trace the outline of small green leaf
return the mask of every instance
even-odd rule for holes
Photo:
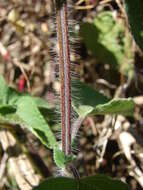
[[[55,162],[59,169],[60,167],[61,169],[66,167],[66,165],[74,160],[75,160],[75,155],[71,154],[70,156],[66,156],[62,150],[61,150],[59,146],[57,147],[55,147],[54,150],[53,154],[54,156],[54,160]]]
[[[16,112],[19,117],[25,122],[25,126],[31,130],[45,145],[51,147],[49,148],[53,148],[56,144],[57,143],[55,137],[53,133],[48,125],[40,112],[37,107],[37,106],[32,97],[26,96],[24,96],[19,99],[17,103],[17,112]]]
[[[132,115],[134,111],[135,105],[134,101],[130,98],[126,99],[121,98],[119,99],[114,99],[105,104],[96,106],[96,107],[91,114],[94,114],[99,115],[97,114],[101,115],[112,114],[118,115],[116,114],[128,115],[126,116]]]
[[[80,116],[84,118],[85,117],[92,112],[97,105],[106,103],[110,100],[107,97],[95,90],[89,86],[79,81],[74,81],[72,84],[72,95],[73,93],[72,103],[75,110]]]
[[[111,100],[107,98],[107,97],[95,90],[89,86],[80,82],[78,82],[78,92],[74,91],[76,92],[73,91],[74,96],[72,97],[76,97],[78,96],[78,98],[73,98],[72,103],[75,110],[79,115],[80,117],[84,118],[88,115],[98,115],[113,114],[132,115],[135,107],[135,104],[131,98],[127,99],[115,99]],[[73,87],[77,89],[76,84],[73,84]],[[77,92],[78,95],[76,95]]]
[[[104,175],[101,175],[97,174],[99,175],[84,178],[77,180],[79,179],[74,179],[62,177],[54,178],[50,178],[41,183],[38,187],[34,188],[34,190],[130,190],[127,184],[124,183],[118,180],[115,180],[111,178]]]
[[[60,168],[64,168],[66,163],[66,157],[63,151],[58,148],[54,148],[54,160],[55,162],[59,169]]]
[[[130,26],[131,27],[131,31],[134,37],[136,42],[142,51],[143,51],[143,0],[124,0],[125,9],[127,14]]]

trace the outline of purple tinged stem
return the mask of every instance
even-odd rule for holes
[[[67,6],[67,1],[65,0],[56,0],[56,12],[57,28],[57,32],[59,48],[59,66],[60,78],[61,90],[60,94],[61,98],[61,118],[62,138],[62,149],[66,156],[71,154],[71,71],[70,73],[71,67],[70,57],[69,38],[68,25]]]

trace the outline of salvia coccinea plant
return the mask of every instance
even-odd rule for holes
[[[77,171],[71,162],[77,157],[72,154],[72,145],[80,126],[81,122],[89,115],[104,115],[108,114],[116,116],[117,114],[128,115],[132,115],[135,107],[134,101],[130,98],[126,99],[110,99],[92,88],[81,82],[77,81],[71,82],[71,69],[69,36],[68,11],[68,0],[55,0],[54,4],[56,9],[57,32],[58,54],[59,62],[58,60],[59,69],[60,91],[60,103],[61,123],[59,127],[61,130],[61,141],[59,142],[47,121],[44,114],[42,114],[42,109],[47,110],[47,115],[51,113],[53,117],[56,116],[55,107],[43,99],[26,94],[22,94],[7,85],[3,77],[0,75],[0,126],[4,127],[6,123],[11,126],[16,125],[29,129],[45,146],[53,151],[53,157],[56,164],[59,169],[61,177],[50,178],[41,183],[39,186],[34,188],[36,190],[92,190],[96,189],[101,190],[109,189],[112,190],[129,190],[129,186],[120,181],[111,179],[111,178],[104,175],[98,175],[84,178],[80,178]],[[78,83],[78,98],[74,98],[74,93],[71,97],[71,92],[75,93],[76,92],[71,90],[71,86],[76,89]],[[74,123],[72,121],[72,108],[78,116]]]

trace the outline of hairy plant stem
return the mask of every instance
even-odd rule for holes
[[[67,10],[67,1],[65,0],[56,0],[56,11],[57,29],[57,33],[59,48],[59,66],[60,80],[61,90],[60,94],[61,98],[61,114],[62,142],[62,149],[66,156],[71,154],[71,85],[70,66],[70,58],[69,39],[68,25]]]

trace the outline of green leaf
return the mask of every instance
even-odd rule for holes
[[[107,97],[95,90],[89,86],[79,81],[74,81],[72,84],[72,95],[73,93],[72,103],[75,110],[81,117],[85,117],[92,112],[97,105],[106,103],[110,100]]]
[[[14,89],[10,87],[8,89],[8,104],[13,105],[17,105],[18,100],[22,97],[31,97],[36,104],[38,108],[43,109],[47,109],[45,110],[50,109],[52,108],[52,105],[51,105],[46,101],[43,99],[38,97],[34,97],[28,94],[24,93],[22,94],[17,91]]]
[[[9,87],[8,86],[2,75],[0,75],[0,103],[6,104],[6,103],[10,105],[16,106],[17,105],[17,101],[22,97],[28,96],[32,98],[33,98],[33,100],[36,104],[38,108],[43,109],[49,109],[53,108],[53,106],[43,99],[38,97],[34,97],[25,93],[22,94],[18,92],[18,91],[13,88]]]
[[[126,116],[132,115],[134,111],[135,105],[134,101],[130,98],[126,99],[120,98],[118,99],[114,99],[105,104],[96,106],[92,113],[90,114],[102,115],[102,114],[104,115],[109,114],[113,114],[118,115],[116,114],[128,115]]]
[[[72,103],[75,110],[79,115],[79,116],[84,118],[85,117],[88,115],[94,115],[113,114],[117,114],[130,115],[133,113],[135,106],[135,104],[131,98],[127,99],[115,99],[111,100],[105,96],[84,83],[78,82],[78,84],[79,85],[73,84],[73,88],[75,88],[76,89],[78,85],[78,91],[79,92],[74,91],[76,92],[73,91],[74,97],[77,97],[78,95],[78,98],[73,98]]]
[[[48,109],[49,110],[53,108],[54,107],[45,100],[41,98],[37,97],[32,97],[38,108],[42,109],[46,109],[47,110]]]
[[[56,147],[54,149],[54,160],[56,164],[58,167],[59,168],[64,168],[66,163],[66,157],[63,151]]]
[[[142,51],[143,51],[143,0],[124,0],[125,9],[127,14],[131,30],[132,33],[136,42]]]
[[[131,37],[126,31],[125,25],[123,20],[115,20],[112,11],[101,11],[96,17],[93,21],[93,23],[88,23],[88,22],[81,24],[80,33],[81,36],[87,48],[91,53],[94,56],[103,63],[107,63],[111,65],[114,69],[119,67],[121,72],[128,75],[128,71],[132,71],[132,75],[134,72],[133,68],[134,54],[132,50],[132,39]],[[125,71],[124,71],[122,67],[125,67]]]
[[[53,133],[48,125],[40,112],[37,107],[37,106],[32,97],[26,96],[24,96],[19,99],[17,103],[17,112],[16,112],[19,117],[24,121],[26,127],[32,131],[45,145],[51,147],[49,148],[53,148],[56,144],[57,143],[55,137]]]
[[[54,106],[53,105],[49,103],[45,100],[39,97],[33,97],[33,96],[26,93],[22,93],[22,94],[18,92],[18,91],[11,87],[8,87],[8,86],[2,75],[0,75],[0,104],[6,104],[17,107],[17,103],[21,98],[26,96],[27,97],[31,97],[37,106],[40,110],[41,111],[47,111],[45,112],[49,111],[53,113]]]
[[[54,154],[54,160],[56,164],[58,167],[59,168],[61,169],[66,167],[66,165],[74,160],[75,160],[75,155],[71,154],[70,156],[66,156],[62,150],[61,150],[59,146],[56,146],[54,149],[53,156]]]
[[[77,180],[79,179],[73,179],[62,177],[54,178],[50,178],[41,183],[38,187],[34,188],[34,190],[71,190],[130,190],[127,184],[124,183],[118,180],[114,180],[111,178],[104,175],[101,175],[97,174],[99,175],[84,178]]]
[[[14,89],[9,87],[8,94],[8,104],[13,105],[17,105],[18,100],[22,98],[23,97],[28,97],[32,98],[35,103],[39,109],[40,109],[50,110],[54,107],[45,100],[41,98],[32,96],[28,94],[24,93],[26,94],[22,94],[17,91]]]

